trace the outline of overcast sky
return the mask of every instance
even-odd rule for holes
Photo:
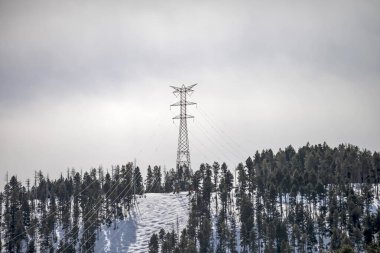
[[[138,165],[145,171],[148,164],[159,164],[171,168],[175,166],[178,124],[170,119],[179,112],[177,107],[170,110],[169,105],[177,101],[169,85],[177,85],[198,83],[191,98],[199,106],[189,109],[195,120],[188,121],[191,154],[193,167],[198,167],[201,162],[226,161],[231,168],[259,150],[271,148],[275,151],[290,144],[297,148],[307,143],[316,144],[326,141],[331,147],[346,142],[374,151],[380,151],[380,26],[380,1],[141,1],[0,1],[0,172],[2,181],[7,171],[22,178],[33,177],[34,170],[41,170],[54,177],[72,167],[85,170],[101,165],[105,168],[137,159]]]

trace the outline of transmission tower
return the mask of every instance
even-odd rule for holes
[[[177,169],[185,166],[190,169],[191,168],[189,144],[187,124],[187,118],[194,118],[194,116],[187,114],[187,105],[195,105],[196,103],[187,100],[187,96],[191,96],[194,91],[192,88],[198,84],[195,84],[187,86],[183,85],[181,87],[169,86],[174,89],[173,94],[177,97],[179,96],[180,100],[170,106],[180,106],[180,114],[172,118],[174,119],[180,119],[179,130],[178,142],[177,157],[176,163]]]

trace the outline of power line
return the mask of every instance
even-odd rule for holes
[[[96,234],[96,229],[82,245],[82,247],[89,241],[94,234]],[[122,192],[120,192],[120,193],[111,204],[113,204],[121,195],[127,188],[126,186]],[[94,220],[85,231],[82,232],[82,237],[83,235],[96,221],[97,220]],[[132,188],[131,188],[123,195],[125,196],[127,195]],[[88,249],[84,252],[88,252],[89,249]],[[95,212],[94,213],[95,215]]]
[[[202,107],[197,107],[197,109],[199,109],[200,114],[213,129],[219,134],[224,137],[228,138],[230,141],[230,145],[233,144],[234,144],[235,148],[239,149],[241,151],[245,152],[239,143],[238,143],[225,131],[222,130],[224,129],[219,128],[215,121],[207,114],[205,110],[202,109]],[[226,143],[228,143],[227,141],[226,139]]]
[[[129,181],[131,182],[125,188],[115,199],[111,204],[113,204],[118,198],[121,194],[121,193],[125,191],[131,183],[133,181]],[[96,221],[95,219],[94,223],[93,221],[86,230],[82,232],[82,236]],[[94,231],[94,233],[90,235],[90,237],[83,243],[85,244],[90,240],[93,234],[96,234],[96,231]],[[152,189],[154,184],[156,183],[158,178],[155,178],[151,187],[149,188]],[[131,189],[132,191],[132,188],[130,188],[124,196],[128,194]],[[63,250],[67,249],[72,243],[63,249]],[[98,211],[101,207],[100,205],[96,211]],[[142,216],[140,211],[140,217],[142,220]],[[87,218],[91,218],[93,216],[91,216]],[[112,190],[111,194],[113,192]],[[96,212],[92,213],[95,214],[95,213]],[[87,249],[86,253],[88,251]],[[135,176],[134,174],[133,177]]]
[[[221,141],[220,143],[224,148],[229,149],[229,153],[230,151],[235,157],[236,158],[240,159],[240,155],[239,154],[235,149],[235,148],[230,145],[225,141],[223,142]],[[212,138],[214,138],[214,136],[212,135],[210,130],[199,121],[199,127],[203,129],[204,131],[209,133]],[[215,140],[221,140],[225,140],[226,137],[224,135],[220,135],[219,134],[220,138],[215,137]],[[211,127],[215,130],[215,129],[212,125]],[[213,132],[217,132],[215,133],[220,134],[216,131]]]
[[[190,131],[189,132],[193,139],[194,140],[200,143],[205,149],[205,150],[210,152],[211,150],[211,152],[214,156],[215,158],[220,160],[221,162],[222,160],[221,156],[216,153],[213,149],[208,149],[206,145],[197,137],[198,136],[192,133],[194,132]],[[231,162],[229,159],[228,160]]]
[[[97,211],[99,211],[102,206],[102,198],[100,198],[100,199],[96,205],[95,206],[99,205],[90,217],[86,217],[92,211],[87,212],[82,218],[83,223],[84,225],[84,220],[87,220],[91,218]],[[128,187],[131,183],[132,181],[129,182],[129,183],[119,194],[110,204],[112,205],[121,195]],[[119,183],[118,181],[114,186],[114,189],[108,194],[110,195],[117,189],[120,184],[120,182],[118,179]],[[82,232],[82,238],[84,234],[95,222],[97,222],[98,221],[94,220],[89,226],[89,227]],[[77,243],[78,242],[74,241],[73,242],[66,246],[62,251],[63,252],[65,252],[66,249],[75,243]],[[74,229],[73,227],[69,232],[67,237],[71,237]],[[111,187],[109,191],[105,194],[106,199],[107,197],[107,193],[113,188]],[[125,195],[124,196],[128,194],[128,192],[133,188],[129,188],[129,189]],[[90,238],[94,234],[91,234]],[[84,244],[88,242],[88,240],[84,243]],[[85,217],[87,218],[85,219],[84,217]]]
[[[230,158],[231,158],[229,153],[234,154],[229,151],[222,145],[212,138],[210,134],[206,132],[206,130],[205,129],[200,127],[201,126],[196,126],[197,128],[201,130],[212,145],[219,149],[219,151],[220,151]],[[237,157],[238,156],[234,157],[237,158]],[[228,160],[232,161],[229,159],[228,159]],[[226,151],[228,152],[225,152]],[[238,159],[239,161],[239,158]]]
[[[213,149],[209,149],[203,142],[200,138],[189,129],[188,128],[188,132],[193,139],[194,143],[193,141],[193,148],[195,148],[195,150],[199,152],[199,154],[203,156],[206,160],[209,160],[209,158],[206,154],[210,152],[211,152],[215,159],[216,160],[211,161],[210,159],[211,162],[219,160],[219,161],[223,161],[223,160],[220,155],[217,154]],[[201,146],[204,148],[204,153],[199,147]],[[194,142],[196,142],[200,144],[200,146],[198,147]],[[227,158],[228,162],[229,162],[232,164],[233,164],[229,158]],[[223,151],[222,153],[224,153]]]
[[[151,188],[150,186],[149,191],[154,187],[156,183],[159,178],[157,176],[154,181],[152,183]],[[83,243],[85,244],[90,240],[93,234],[96,234],[96,231],[94,231],[94,233],[90,235],[90,237]],[[95,221],[83,232],[82,233],[82,234],[89,229],[89,227],[93,225],[96,221]],[[140,213],[140,217],[142,221],[143,219],[143,217]],[[119,231],[112,237],[113,239],[119,232]],[[130,188],[126,194],[124,196],[128,194],[128,192],[132,189]],[[69,247],[71,245],[68,245],[65,249]],[[86,251],[87,253],[89,249],[87,249]],[[126,189],[125,187],[124,191]],[[116,197],[115,201],[117,199]]]
[[[104,195],[106,199],[108,194],[108,197],[117,189],[121,182],[120,180],[117,180],[113,186],[104,194]],[[82,215],[82,221],[83,221],[92,217],[95,213],[95,212],[89,217],[86,216],[89,215],[91,211],[88,211],[86,214]],[[98,202],[94,205],[97,206],[99,205],[99,207],[95,210],[96,212],[101,208],[102,204],[103,203],[101,203],[103,199],[101,197]],[[74,229],[73,227],[68,233],[69,236],[72,236],[72,233]],[[131,182],[132,182],[131,180],[122,192],[126,189],[127,189],[130,184],[131,186]],[[114,201],[116,201],[120,195],[119,193],[119,196],[116,197]],[[67,246],[68,248],[71,244]],[[112,201],[111,205],[113,203]],[[94,181],[96,181],[95,179]],[[112,188],[112,192],[111,190]]]
[[[71,204],[72,200],[73,199],[77,197],[91,186],[97,180],[93,180],[86,188],[82,190],[76,195],[70,198],[70,200],[63,204],[66,205]],[[9,240],[9,242],[4,245],[8,245],[11,241],[13,241],[25,233],[27,233],[27,230],[24,230],[24,231],[15,236]],[[39,222],[40,224],[44,221],[50,217],[58,211],[58,209],[55,209],[57,210],[53,212],[48,215],[40,220]],[[38,223],[30,227],[28,227],[28,230],[32,230],[30,229],[35,228],[39,225]],[[37,194],[36,185],[35,187],[35,194]],[[35,184],[36,182],[36,173],[35,171]],[[37,196],[34,197],[37,199]]]
[[[119,229],[120,230],[116,232],[110,239],[110,241],[113,241],[114,238],[120,234],[121,230]],[[150,186],[149,191],[154,187],[156,183],[159,178],[157,177],[155,177],[155,179],[152,183],[151,188]],[[143,214],[142,216],[141,211],[139,215],[141,220],[142,222],[143,220]],[[88,251],[87,249],[86,253]]]
[[[137,158],[145,148],[147,145],[147,144],[151,142],[151,141],[157,134],[159,127],[161,124],[163,120],[163,118],[161,118],[157,123],[157,119],[161,116],[158,116],[155,121],[156,124],[154,124],[152,125],[154,129],[153,133],[149,136],[141,147],[136,155]]]

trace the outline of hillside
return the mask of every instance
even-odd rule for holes
[[[275,153],[270,149],[257,152],[235,168],[228,168],[225,163],[202,164],[195,171],[181,167],[177,170],[162,171],[160,166],[148,167],[146,180],[142,178],[139,168],[130,163],[112,168],[111,173],[100,168],[91,170],[82,174],[73,170],[55,180],[51,180],[40,172],[34,185],[29,182],[24,185],[13,175],[0,195],[0,240],[2,252],[160,252],[233,252],[378,252],[380,248],[380,211],[379,207],[380,155],[352,145],[341,145],[336,148],[331,148],[325,144],[312,146],[308,145],[295,150],[291,145]]]

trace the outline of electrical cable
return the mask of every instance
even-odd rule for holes
[[[234,147],[240,150],[240,151],[244,151],[241,153],[245,153],[245,152],[242,148],[229,134],[218,127],[214,120],[212,120],[210,116],[200,107],[198,108],[201,114],[200,115],[204,118],[205,118],[207,123],[218,133],[223,137],[227,137],[230,141],[231,142],[230,145],[233,144],[236,146]],[[212,123],[213,121],[214,123],[214,124]]]
[[[94,205],[96,206],[99,205],[99,207],[94,211],[90,217],[87,217],[88,213],[89,215],[91,211],[88,212],[84,215],[82,215],[82,221],[83,221],[92,217],[95,213],[96,212],[102,207],[101,203],[103,199],[104,198],[100,198],[98,202]],[[117,189],[121,182],[118,180],[120,182],[116,182],[104,195],[107,199],[107,194],[109,193],[108,197],[109,196]],[[125,189],[114,199],[111,204],[113,204],[118,198],[121,194],[121,193],[125,191],[131,183],[131,180]],[[68,236],[69,237],[71,237],[74,229],[74,227],[69,231]],[[75,242],[72,242],[63,249],[63,252],[70,246]],[[86,230],[82,232],[82,236],[84,233],[88,228]],[[91,227],[95,221],[89,226],[90,227]],[[110,193],[110,191],[112,188],[113,186],[113,189]],[[85,220],[85,217],[87,218]]]
[[[240,159],[240,157],[237,152],[236,154],[235,148],[232,148],[234,147],[228,145],[226,141],[226,143],[220,142],[221,146],[225,147],[227,152],[227,150],[228,148],[230,153],[231,152],[235,157],[236,158]],[[212,136],[208,129],[203,125],[202,125],[201,121],[197,121],[199,122],[199,126],[206,132],[207,132]],[[221,139],[224,139],[224,136],[221,136]]]
[[[232,163],[231,156],[230,158],[229,152],[224,152],[226,151],[219,145],[218,144],[218,143],[212,139],[211,138],[207,133],[202,130],[201,130],[203,133],[205,135],[212,146],[217,148],[218,150],[219,148],[219,152],[224,153],[222,154],[226,153],[226,157],[229,162],[233,165],[235,163]],[[218,157],[220,158],[219,154]],[[193,137],[195,136],[194,134]],[[200,129],[199,127],[198,129]]]
[[[40,222],[36,224],[32,226],[27,227],[29,228],[27,229],[30,230],[39,226],[39,224],[40,224],[47,219],[57,212],[58,208],[57,210],[51,213],[42,219],[38,221]],[[71,205],[72,199],[73,199],[77,197],[91,186],[96,180],[95,180],[89,184],[86,188],[80,191],[77,195],[70,197],[70,200],[65,203],[64,205],[68,205],[70,203]],[[10,241],[6,243],[5,242],[4,246],[10,244],[11,241],[13,241],[23,234],[28,232],[27,231],[26,228],[24,231],[15,236],[8,240]]]

